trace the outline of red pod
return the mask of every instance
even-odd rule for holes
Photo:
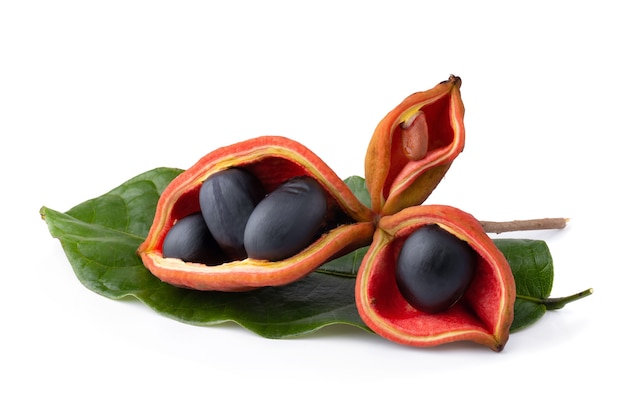
[[[502,350],[508,339],[516,295],[515,282],[508,262],[474,217],[456,208],[439,205],[423,205],[409,208],[380,220],[371,245],[362,262],[356,281],[356,300],[358,311],[367,325],[378,334],[392,341],[413,346],[432,346],[455,341],[466,340],[489,346],[494,351]],[[403,245],[413,232],[427,225],[437,225],[463,242],[467,242],[477,255],[477,263],[469,286],[459,300],[447,310],[435,313],[426,313],[415,308],[401,294],[396,281],[396,262]]]
[[[423,203],[441,180],[455,158],[462,152],[465,143],[464,108],[460,94],[461,78],[451,75],[449,79],[424,92],[415,93],[408,97],[384,117],[378,125],[372,137],[367,151],[365,163],[365,177],[368,189],[371,195],[373,211],[382,215],[389,215],[411,206]]]
[[[374,230],[373,213],[358,200],[342,180],[322,160],[306,147],[292,140],[277,136],[264,136],[220,148],[206,155],[193,166],[175,178],[163,192],[158,203],[154,220],[148,235],[138,250],[144,264],[154,275],[164,281],[177,286],[202,290],[241,291],[267,286],[285,285],[301,278],[332,258],[369,244]],[[247,259],[232,261],[213,266],[163,257],[162,247],[166,234],[178,220],[200,211],[199,200],[200,189],[205,180],[213,174],[234,167],[244,168],[259,179],[266,192],[270,192],[289,179],[301,176],[311,177],[323,188],[327,199],[326,229],[307,247],[295,255],[283,260],[270,262],[265,260]]]

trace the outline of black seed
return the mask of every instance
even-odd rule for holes
[[[410,235],[403,245],[396,263],[396,280],[400,291],[404,298],[416,309],[429,313],[434,313],[447,310],[459,300],[469,285],[474,274],[477,254],[468,244],[436,225],[427,225],[418,229]]]
[[[250,216],[245,230],[244,241],[246,250],[250,258],[273,261],[282,260],[295,255],[310,244],[319,232],[325,217],[327,208],[326,195],[322,187],[313,179],[309,177],[295,177],[282,184],[260,202]]]
[[[163,257],[170,258],[177,258],[187,262],[203,263],[207,265],[215,265],[224,262],[224,255],[209,231],[200,212],[183,218],[177,221],[167,234],[163,242],[162,251]]]
[[[248,171],[238,168],[232,168],[217,173],[209,177],[202,185],[199,196],[201,211],[205,221],[211,233],[222,249],[232,260],[245,259],[247,256],[244,248],[243,239],[245,227],[249,217],[257,204],[265,194],[264,188],[258,179]]]

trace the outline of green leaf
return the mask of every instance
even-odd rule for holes
[[[531,325],[541,318],[547,310],[554,310],[562,308],[569,303],[591,295],[594,290],[590,288],[570,296],[550,298],[554,276],[553,261],[548,247],[545,241],[522,239],[494,239],[495,243],[508,260],[516,281],[516,299],[514,309],[514,320],[510,328],[511,332],[518,331]]]
[[[44,207],[40,213],[47,223],[52,236],[58,238],[79,280],[89,289],[108,298],[117,299],[129,296],[135,297],[164,316],[195,325],[208,325],[232,321],[264,337],[281,338],[305,334],[330,324],[343,323],[367,329],[359,316],[354,303],[354,280],[322,273],[313,273],[293,284],[282,287],[262,289],[241,293],[207,292],[178,288],[162,282],[145,268],[136,253],[137,248],[147,235],[159,196],[167,184],[182,171],[168,168],[160,168],[139,175],[104,195],[85,202],[63,213]]]
[[[67,212],[69,216],[86,223],[92,224],[138,236],[143,240],[147,235],[153,219],[159,197],[168,184],[183,171],[175,168],[158,168],[139,175],[101,196],[87,201],[74,207]]]
[[[162,315],[187,323],[198,325],[210,325],[232,321],[262,336],[270,338],[283,338],[306,334],[331,324],[342,323],[368,330],[358,314],[354,299],[354,280],[367,248],[362,248],[325,264],[315,272],[290,285],[238,293],[207,292],[178,288],[162,282],[145,268],[135,251],[147,235],[153,219],[158,199],[164,189],[182,170],[170,168],[158,168],[139,175],[107,193],[78,205],[63,214],[43,206],[40,213],[46,222],[53,237],[58,238],[77,277],[90,290],[112,299],[135,297]],[[549,299],[553,277],[552,260],[546,242],[536,240],[494,239],[495,243],[507,258],[515,276],[518,294],[512,331],[528,326],[543,316],[546,310],[562,307],[565,303],[589,295],[591,290],[561,299]],[[346,182],[364,204],[369,204],[369,197],[362,177],[349,177]]]
[[[71,209],[65,214],[43,207],[40,213],[46,222],[53,237],[59,238],[68,259],[80,281],[89,289],[104,296],[115,299],[123,297],[133,290],[148,288],[154,285],[155,277],[150,274],[136,254],[136,250],[147,234],[153,219],[158,199],[166,185],[182,171],[178,169],[161,168],[141,174],[100,197],[86,201]]]
[[[328,262],[317,269],[317,271],[326,274],[352,278],[356,278],[358,270],[365,254],[369,247],[362,247],[348,254]]]
[[[514,308],[514,320],[510,329],[511,332],[527,327],[541,318],[546,313],[546,306],[540,303],[521,298],[525,296],[540,300],[547,299],[550,295],[553,283],[553,262],[547,243],[539,240],[521,239],[493,239],[494,243],[505,256],[511,267],[515,280],[517,297]]]
[[[361,203],[367,207],[371,207],[371,197],[368,190],[365,185],[365,181],[364,178],[357,176],[351,176],[344,180],[344,181],[348,187]]]

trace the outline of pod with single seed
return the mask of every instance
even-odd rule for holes
[[[464,108],[460,93],[461,78],[451,75],[449,79],[424,92],[415,93],[406,98],[380,121],[370,141],[365,160],[365,178],[372,202],[372,210],[381,215],[393,214],[407,207],[418,205],[424,202],[441,180],[456,157],[462,152],[465,143]]]
[[[440,205],[423,205],[408,208],[396,214],[384,217],[380,220],[371,245],[365,256],[358,272],[356,287],[356,303],[360,316],[373,331],[388,339],[399,343],[416,346],[432,346],[455,341],[467,340],[486,345],[495,351],[501,351],[508,339],[516,293],[514,279],[508,262],[474,217],[456,208]],[[430,266],[417,268],[428,272],[432,266],[441,267],[447,262],[460,262],[460,266],[444,273],[439,271],[435,274],[445,280],[445,273],[458,274],[452,280],[460,280],[460,286],[453,282],[452,291],[447,294],[450,298],[442,304],[439,299],[429,298],[438,296],[429,285],[418,284],[411,291],[427,291],[417,297],[424,297],[425,308],[420,309],[420,302],[410,302],[411,294],[402,291],[398,279],[397,265],[403,249],[409,239],[422,229],[434,226],[444,231],[459,243],[459,247],[449,251],[449,242],[435,244],[446,248],[442,256],[438,249],[432,254],[412,254]],[[471,270],[469,279],[462,276]],[[444,256],[443,261],[431,257]],[[470,249],[469,257],[463,245]],[[460,294],[452,294],[460,288]],[[430,310],[435,303],[437,308]]]

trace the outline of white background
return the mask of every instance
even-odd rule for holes
[[[446,415],[473,410],[495,415],[566,413],[616,415],[623,411],[624,327],[623,211],[625,82],[623,13],[617,2],[354,1],[278,2],[128,1],[6,1],[0,7],[0,98],[2,259],[0,365],[1,415],[184,415],[266,413],[277,415],[356,415],[360,413]],[[343,177],[362,173],[365,149],[377,122],[411,92],[429,89],[452,73],[463,78],[462,94],[466,108],[467,146],[428,202],[455,205],[486,221],[562,216],[572,219],[566,231],[516,234],[548,241],[555,263],[554,296],[567,295],[593,286],[594,295],[548,315],[529,329],[513,334],[502,354],[469,343],[430,349],[407,348],[345,326],[332,326],[303,339],[266,340],[235,325],[196,327],[164,318],[137,301],[112,301],[87,290],[78,282],[57,240],[52,239],[37,210],[43,205],[62,211],[104,193],[141,172],[160,166],[187,168],[206,153],[222,145],[265,134],[286,135],[309,146]]]

